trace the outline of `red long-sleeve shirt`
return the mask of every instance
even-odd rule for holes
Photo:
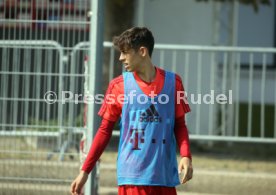
[[[122,110],[123,104],[115,101],[113,104],[107,103],[107,98],[105,100],[99,112],[99,114],[103,119],[95,137],[92,144],[87,157],[83,165],[82,170],[88,173],[92,170],[96,162],[100,157],[102,153],[106,147],[112,135],[112,131],[116,121],[120,117]],[[177,101],[177,91],[185,91],[180,77],[176,74],[175,90],[176,88],[175,98],[176,102],[175,107],[175,126],[174,131],[176,140],[180,150],[180,154],[183,158],[185,156],[191,158],[190,148],[189,143],[188,131],[185,122],[185,113],[190,111],[189,105],[185,102],[182,99],[178,105]],[[150,84],[140,79],[139,76],[134,73],[134,76],[136,81],[144,93],[148,96],[152,92],[156,94],[160,93],[164,84],[165,76],[165,71],[159,68],[156,68],[156,76],[154,80]],[[112,94],[115,100],[120,94],[124,94],[124,86],[123,77],[119,76],[111,81],[109,85],[108,89],[106,93],[106,97],[110,94]]]

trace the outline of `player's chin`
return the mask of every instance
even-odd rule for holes
[[[134,70],[133,69],[129,67],[130,68],[126,68],[126,71],[129,72],[134,72]]]

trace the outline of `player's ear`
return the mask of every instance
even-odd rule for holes
[[[140,47],[139,51],[141,56],[144,57],[147,55],[148,51],[146,47]]]

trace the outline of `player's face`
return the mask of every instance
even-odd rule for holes
[[[126,71],[131,72],[137,71],[139,67],[139,64],[141,64],[142,57],[141,57],[140,53],[134,50],[135,49],[131,49],[126,51],[121,51],[119,60],[122,62]]]

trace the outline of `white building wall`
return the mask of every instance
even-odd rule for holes
[[[142,25],[146,26],[151,29],[155,36],[157,43],[182,44],[205,45],[210,45],[211,43],[213,30],[212,29],[212,3],[199,3],[194,0],[139,0],[138,3],[144,2],[143,20]],[[139,12],[138,10],[136,13],[136,24],[138,24]]]
[[[242,4],[239,5],[239,15],[238,36],[238,46],[255,47],[274,47],[274,33],[275,23],[274,18],[275,18],[274,14],[275,10],[275,1],[273,0],[271,2],[271,6],[260,6],[258,12],[255,12],[253,8],[251,6],[247,6]]]

